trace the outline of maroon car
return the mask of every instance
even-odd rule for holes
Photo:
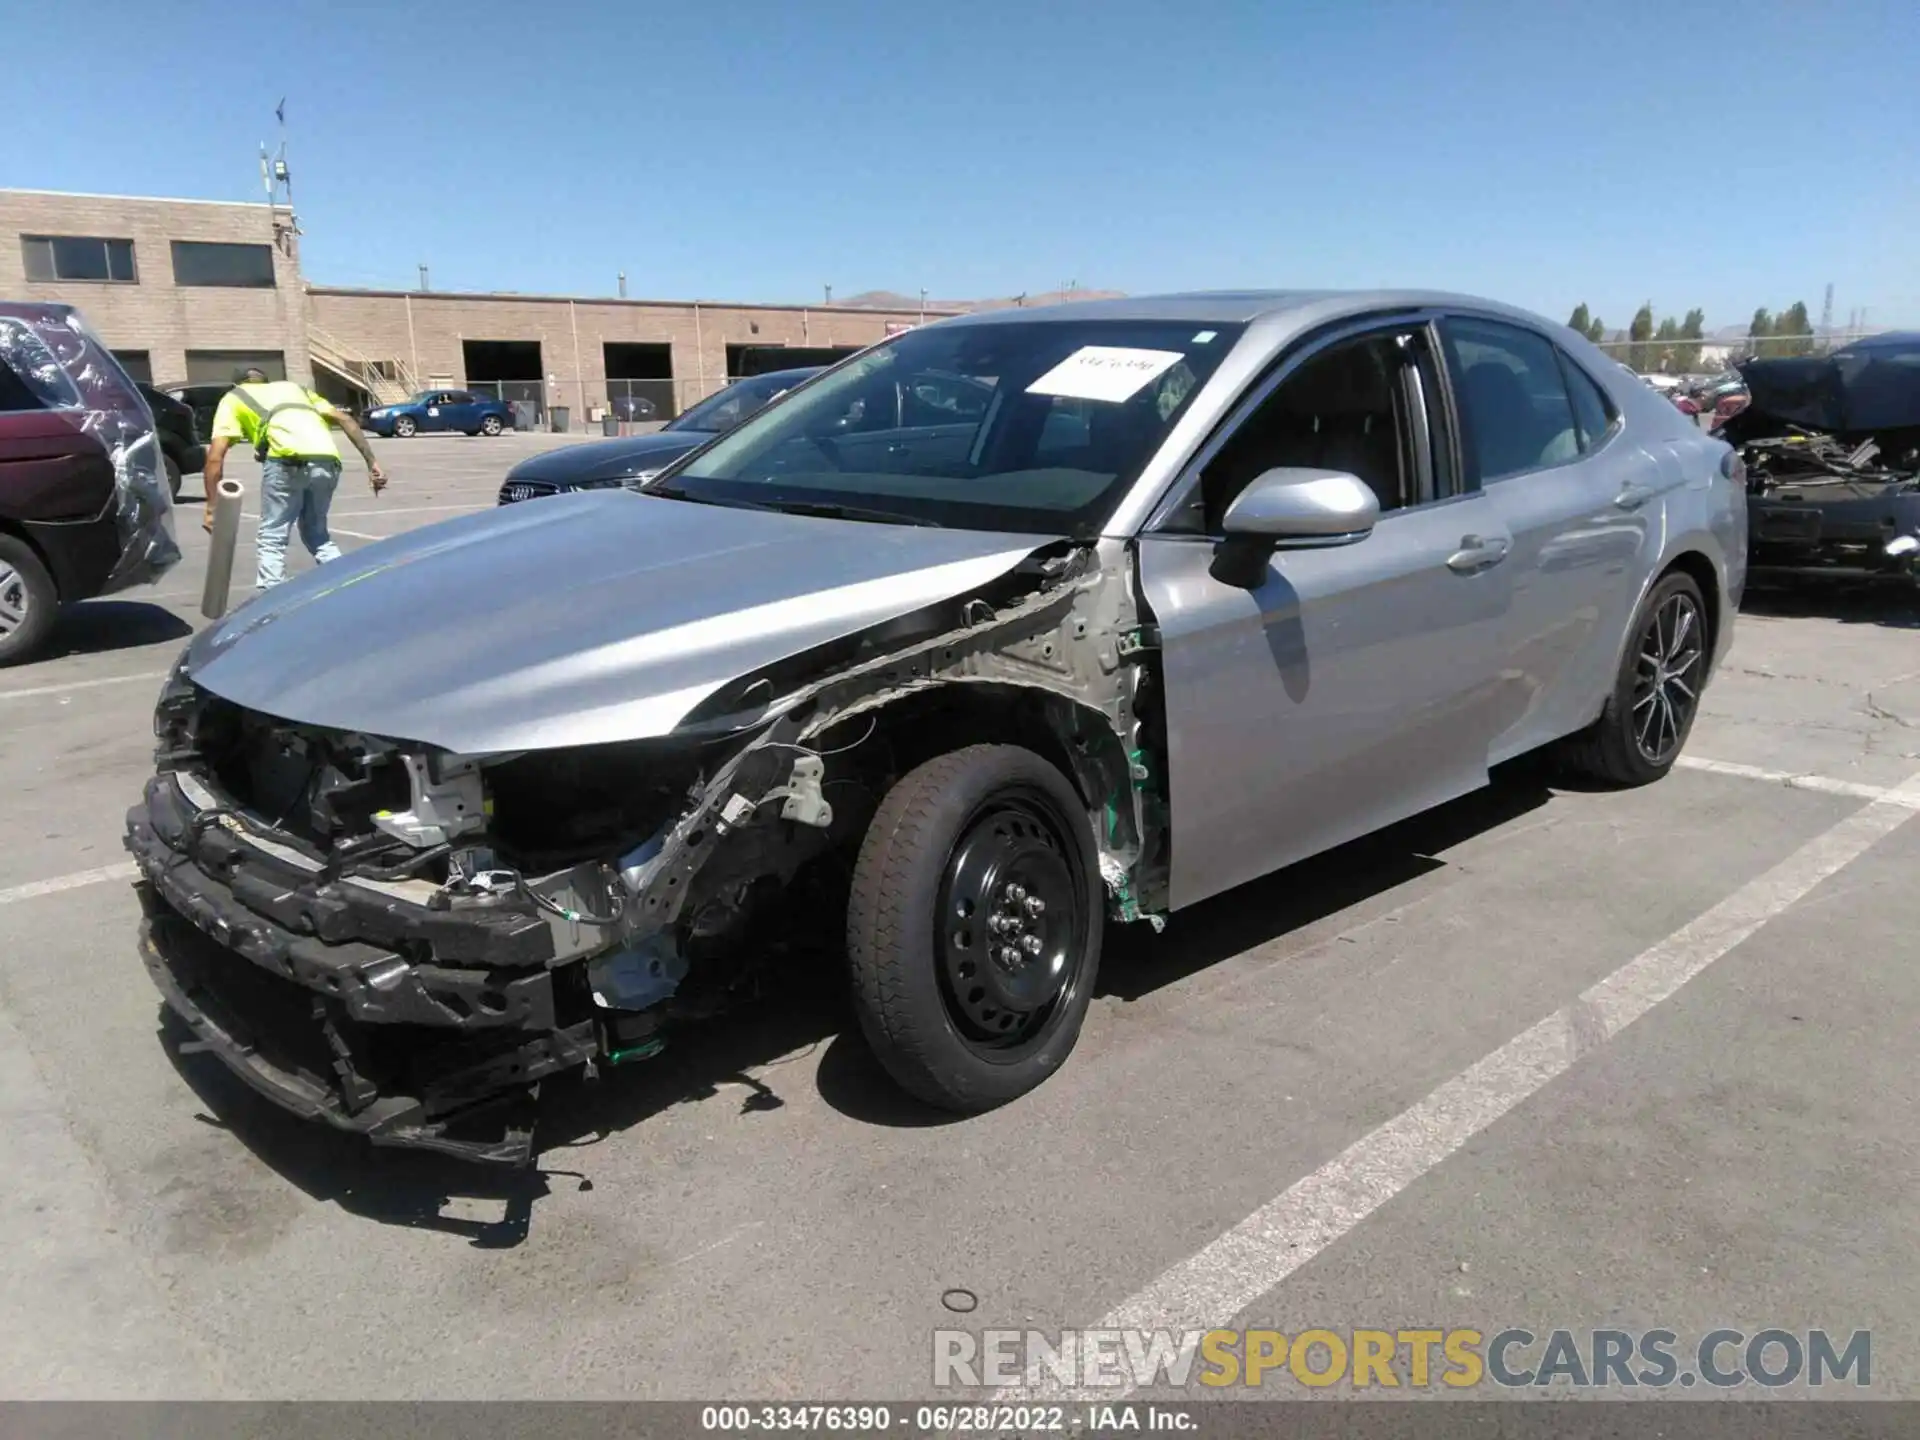
[[[60,606],[153,581],[178,561],[166,472],[151,413],[131,380],[71,306],[0,301],[0,667],[30,659],[47,641]]]

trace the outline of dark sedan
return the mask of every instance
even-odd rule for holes
[[[579,490],[606,489],[644,481],[717,435],[729,430],[779,396],[820,372],[818,366],[771,372],[740,381],[695,405],[657,432],[645,435],[565,446],[526,459],[510,471],[498,495],[498,503],[505,504]]]
[[[200,439],[201,432],[196,411],[190,403],[144,383],[138,383],[137,387],[153,416],[170,493],[173,498],[179,498],[183,474],[198,473],[203,469],[206,450]]]

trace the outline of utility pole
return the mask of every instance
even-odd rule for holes
[[[422,294],[430,291],[428,265],[423,262],[418,265],[419,289]]]
[[[927,291],[923,286],[919,293],[920,297],[919,318],[920,323],[924,325],[926,318]]]
[[[1825,287],[1824,299],[1820,325],[1823,336],[1830,334],[1832,329],[1834,286],[1832,282],[1828,282]]]
[[[832,294],[833,288],[831,284],[826,284],[824,287],[824,304],[828,306],[832,305]]]
[[[627,298],[628,293],[627,288],[627,277],[625,271],[618,272],[618,296],[623,299]]]

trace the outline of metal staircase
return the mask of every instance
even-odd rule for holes
[[[347,346],[328,333],[309,326],[307,332],[309,355],[313,364],[327,370],[367,393],[374,405],[387,405],[404,401],[419,388],[408,366],[397,359],[375,360]]]

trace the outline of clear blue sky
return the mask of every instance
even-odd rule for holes
[[[1064,280],[1133,292],[1252,285],[1432,284],[1494,295],[1561,317],[1583,298],[1613,326],[1649,297],[1661,314],[1701,304],[1714,328],[1803,298],[1817,320],[1824,283],[1836,283],[1835,318],[1866,305],[1876,325],[1920,322],[1920,13],[1913,0],[1687,4],[1348,0],[980,0],[938,5],[876,0],[412,5],[102,0],[10,8],[9,112],[0,185],[223,198],[258,196],[257,149],[284,94],[307,274],[318,282],[402,286],[428,261],[435,287],[610,294],[624,269],[633,295],[806,301],[875,287],[958,298],[1051,288]]]

